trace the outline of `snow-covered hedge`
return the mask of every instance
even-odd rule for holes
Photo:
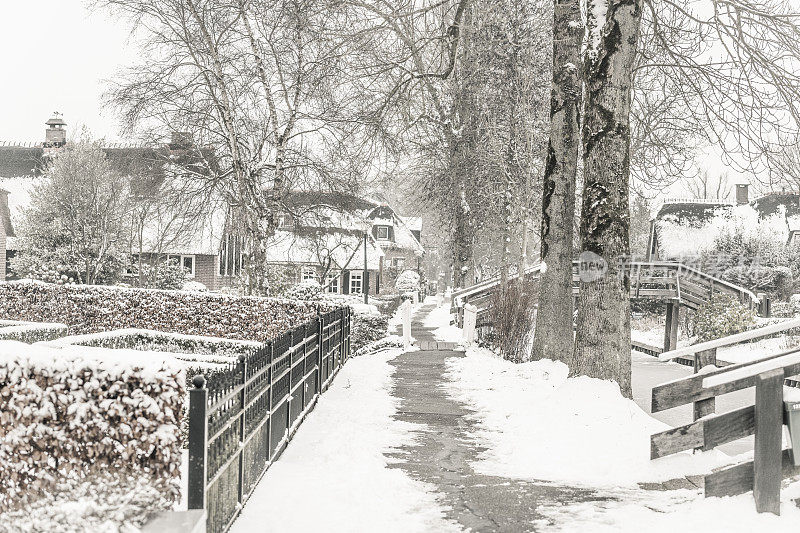
[[[0,320],[0,340],[16,340],[21,342],[30,343],[53,340],[65,336],[68,332],[68,328],[65,324],[55,323],[40,323]]]
[[[178,501],[181,457],[179,433],[181,413],[185,396],[184,371],[181,364],[173,358],[153,357],[145,354],[74,347],[56,348],[43,345],[27,345],[12,341],[0,341],[0,510],[17,508],[49,492],[55,492],[63,482],[89,480],[99,472],[112,472],[144,479],[158,488],[168,501]]]
[[[283,293],[282,297],[292,300],[310,301],[319,299],[322,293],[322,288],[319,282],[315,280],[305,280],[289,288]]]
[[[371,342],[354,352],[353,357],[358,357],[360,356],[374,353],[388,349],[395,348],[400,348],[404,347],[404,342],[402,337],[395,335],[391,335],[372,342]]]
[[[40,322],[62,322],[68,325],[71,333],[80,334],[130,328],[146,329],[195,335],[203,335],[236,339],[266,341],[316,316],[318,310],[323,312],[332,310],[334,306],[321,302],[313,303],[254,297],[238,297],[212,294],[96,286],[65,286],[27,282],[0,283],[0,318]]]
[[[357,352],[370,343],[381,339],[386,336],[388,329],[388,323],[389,317],[381,314],[356,314],[352,314],[351,331],[351,348],[353,352]]]

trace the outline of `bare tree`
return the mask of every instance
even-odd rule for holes
[[[733,189],[729,183],[727,173],[718,174],[714,176],[705,169],[695,177],[689,180],[684,184],[687,191],[693,198],[700,199],[726,200],[730,198]]]
[[[572,298],[573,225],[575,215],[575,194],[578,152],[580,141],[580,112],[582,89],[578,67],[580,63],[580,51],[583,35],[579,0],[556,0],[554,4],[553,67],[550,114],[550,135],[543,181],[541,236],[541,259],[545,267],[541,275],[538,309],[532,355],[534,359],[568,360],[569,352],[563,349],[573,344],[572,317],[573,313]]]
[[[630,117],[633,76],[642,7],[640,1],[589,0],[587,21],[589,41],[584,54],[584,77],[586,85],[586,98],[583,137],[584,182],[581,222],[582,260],[606,261],[607,271],[603,276],[592,270],[583,275],[580,284],[575,350],[570,368],[572,373],[616,380],[625,396],[631,397],[631,373],[629,275],[619,261],[629,256]]]

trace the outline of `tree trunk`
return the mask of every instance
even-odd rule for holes
[[[584,66],[587,98],[583,130],[584,183],[581,224],[582,249],[581,260],[605,261],[608,271],[582,270],[578,308],[578,326],[571,372],[603,379],[617,380],[623,395],[631,397],[631,371],[629,273],[623,266],[629,254],[629,234],[630,116],[632,75],[641,18],[641,0],[590,0],[589,10],[590,40],[585,53]],[[605,20],[593,19],[602,11],[593,2],[608,2]]]
[[[541,234],[541,259],[546,267],[541,276],[538,309],[532,353],[532,359],[548,358],[555,360],[569,361],[573,344],[572,266],[573,252],[573,223],[575,212],[575,185],[578,154],[581,90],[578,68],[583,31],[579,0],[555,0],[554,11],[553,71],[551,99],[551,121],[549,142],[543,182]]]

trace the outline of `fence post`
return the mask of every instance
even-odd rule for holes
[[[207,457],[207,391],[205,387],[206,381],[202,374],[194,377],[192,381],[194,388],[190,390],[188,444],[188,469],[187,506],[189,510],[196,509],[205,509]]]
[[[324,355],[324,330],[325,326],[324,315],[318,315],[319,328],[318,329],[318,353],[317,360],[318,358],[317,381],[317,388],[316,392],[321,394],[322,390],[323,369]]]
[[[770,512],[780,515],[780,488],[782,477],[782,435],[783,413],[783,391],[784,371],[780,368],[759,374],[756,378],[755,420],[754,470],[753,490],[757,512]]]
[[[269,367],[268,374],[269,385],[268,404],[268,408],[269,416],[266,442],[267,450],[267,461],[271,462],[272,458],[271,453],[271,445],[273,425],[273,415],[274,405],[273,401],[274,389],[274,383],[273,379],[274,375],[273,369],[274,353],[274,342],[272,339],[269,343],[269,356],[268,363]]]
[[[403,321],[402,325],[403,331],[403,338],[404,348],[407,352],[411,345],[411,309],[412,305],[410,300],[404,300],[403,307],[402,315]]]
[[[716,348],[711,348],[713,349],[697,352],[694,356],[694,373],[698,373],[704,367],[708,365],[716,365],[717,361],[716,354]],[[715,412],[715,397],[705,399],[694,402],[694,420],[696,421],[701,418]]]
[[[238,450],[239,457],[238,474],[238,487],[237,494],[239,503],[243,502],[244,484],[244,462],[243,445],[245,438],[246,420],[245,422],[246,412],[245,408],[246,402],[247,366],[247,360],[244,354],[239,356],[240,370],[240,385],[241,383],[240,400],[239,431],[240,443]]]
[[[475,333],[477,313],[477,307],[471,304],[466,304],[464,308],[463,333],[463,337],[466,344],[470,344],[474,342],[475,338]]]

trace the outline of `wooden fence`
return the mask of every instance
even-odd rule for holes
[[[195,376],[190,394],[189,427],[188,509],[207,509],[207,533],[224,532],[228,530],[265,471],[279,456],[305,416],[314,406],[320,394],[325,391],[341,366],[349,356],[351,315],[348,307],[322,315],[286,333],[247,356],[241,356],[238,363],[223,371],[212,373],[207,377]]]
[[[651,458],[654,459],[687,450],[709,450],[726,443],[755,434],[754,460],[724,468],[705,476],[705,496],[732,496],[753,490],[757,511],[780,514],[780,480],[800,474],[800,467],[795,465],[792,449],[782,450],[782,424],[790,422],[791,405],[783,402],[783,388],[786,378],[800,373],[800,347],[748,362],[729,366],[709,372],[696,373],[703,367],[715,363],[717,348],[755,339],[800,326],[800,319],[661,354],[660,358],[667,360],[694,355],[696,375],[655,387],[652,391],[652,413],[692,403],[694,407],[694,423],[655,434],[651,437]],[[715,397],[750,387],[756,387],[755,404],[726,413],[715,415]],[[800,448],[800,442],[792,442],[793,446]]]

